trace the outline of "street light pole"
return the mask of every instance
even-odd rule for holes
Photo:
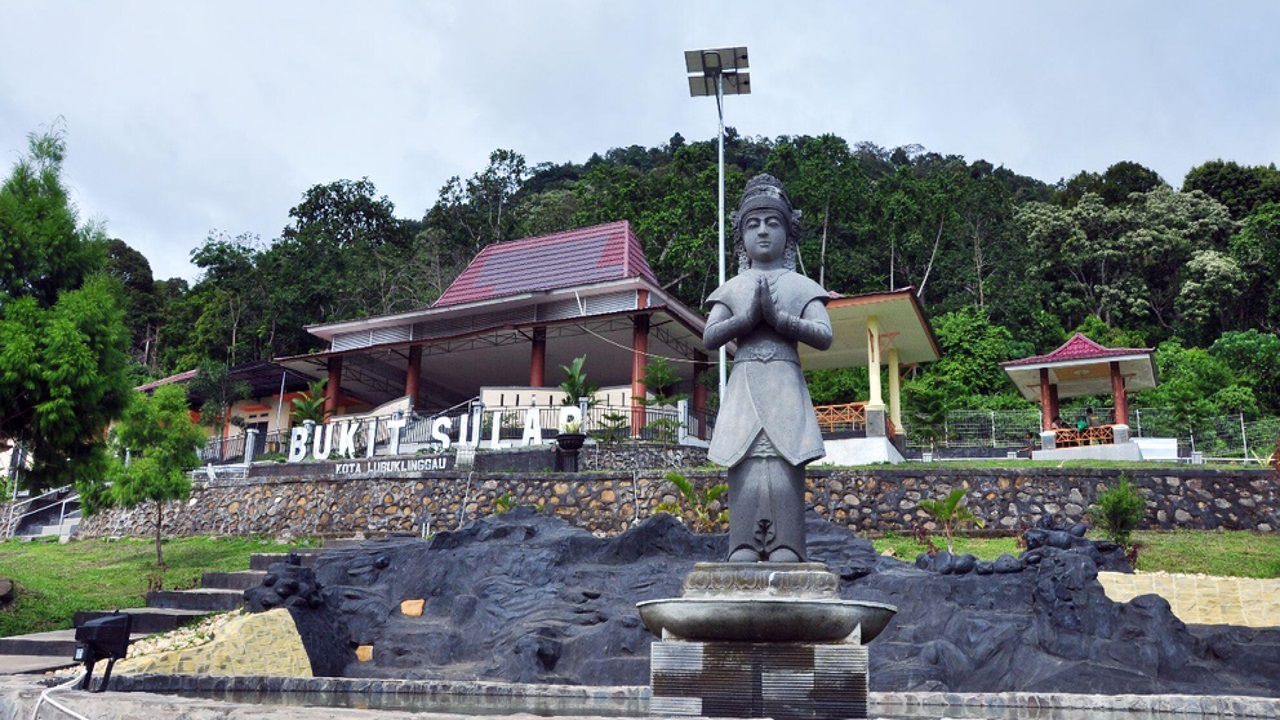
[[[723,99],[726,94],[750,94],[750,75],[744,71],[748,66],[748,55],[746,47],[686,51],[685,56],[691,95],[695,97],[714,95],[716,99],[718,119],[718,285],[726,283],[725,202],[724,122]],[[718,366],[718,396],[723,401],[727,379],[727,350],[723,344],[719,349]]]

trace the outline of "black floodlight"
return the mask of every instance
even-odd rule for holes
[[[76,629],[75,638],[77,644],[73,658],[77,662],[83,663],[86,669],[80,689],[89,691],[94,665],[99,659],[109,659],[97,692],[101,692],[106,689],[115,660],[126,657],[130,639],[132,615],[116,611],[112,614],[87,621]]]

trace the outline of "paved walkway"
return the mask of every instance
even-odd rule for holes
[[[1168,600],[1175,615],[1184,622],[1190,624],[1227,624],[1257,627],[1269,627],[1280,626],[1280,579],[1258,579],[1163,573],[1124,573],[1100,572],[1098,576],[1108,596],[1113,600],[1126,602],[1139,595],[1157,594]]]

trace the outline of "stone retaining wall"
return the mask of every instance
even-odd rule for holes
[[[596,533],[616,533],[651,515],[659,503],[676,501],[676,491],[659,470],[615,471],[568,474],[485,474],[450,471],[317,479],[298,476],[227,479],[195,487],[188,501],[168,503],[164,510],[165,532],[171,535],[215,534],[332,535],[436,532],[456,528],[468,520],[514,504],[538,506]],[[1115,470],[1042,469],[968,470],[914,464],[884,469],[810,469],[808,501],[823,517],[860,531],[909,532],[927,519],[914,507],[922,499],[943,497],[955,487],[969,487],[968,506],[992,529],[1013,533],[1048,516],[1063,524],[1082,520],[1096,496],[1123,473]],[[1280,527],[1280,488],[1272,471],[1187,469],[1123,470],[1147,501],[1146,528],[1232,529],[1271,532]],[[152,534],[154,509],[147,504],[131,510],[111,510],[86,519],[79,529],[83,537]],[[700,487],[725,481],[722,471],[683,471]]]

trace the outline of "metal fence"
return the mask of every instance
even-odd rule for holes
[[[1131,409],[1129,421],[1132,438],[1176,438],[1180,456],[1187,457],[1196,452],[1208,459],[1249,462],[1265,460],[1275,449],[1280,433],[1280,416],[1247,421],[1243,414],[1211,417],[1190,417],[1174,409]],[[948,412],[944,422],[938,430],[937,446],[947,448],[1013,448],[1027,445],[1029,432],[1037,439],[1041,428],[1041,414],[1038,409],[997,411],[959,410]],[[905,420],[908,447],[927,450],[933,444],[920,424]],[[1113,422],[1110,408],[1097,408],[1094,413],[1094,422],[1102,424]],[[1068,424],[1074,423],[1075,417],[1067,417]]]

